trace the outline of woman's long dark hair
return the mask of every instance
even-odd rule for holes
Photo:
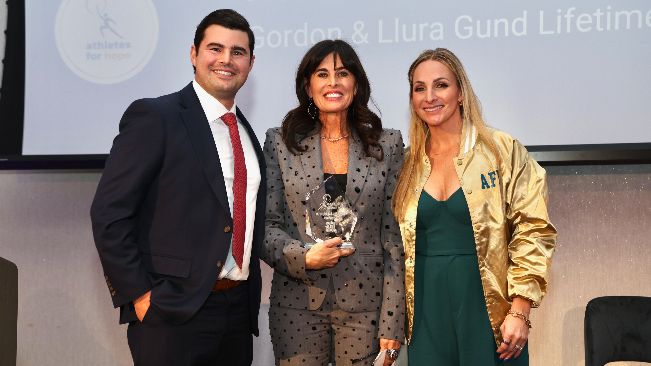
[[[357,54],[349,44],[342,40],[324,40],[317,43],[307,51],[300,64],[297,71],[295,89],[299,105],[287,113],[282,122],[282,138],[288,148],[295,154],[305,151],[306,147],[298,145],[300,140],[316,127],[317,120],[313,119],[308,112],[308,107],[310,100],[306,88],[311,76],[319,65],[328,55],[333,54],[339,57],[344,67],[355,76],[356,84],[356,92],[347,113],[347,122],[350,130],[359,136],[367,155],[382,161],[383,151],[378,141],[382,131],[382,124],[380,118],[368,108],[371,93],[369,81]]]

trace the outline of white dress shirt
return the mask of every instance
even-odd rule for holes
[[[257,196],[261,178],[258,161],[252,142],[246,130],[238,119],[238,128],[244,155],[247,172],[246,213],[246,226],[242,269],[238,268],[232,254],[232,242],[229,248],[229,254],[218,278],[228,278],[234,280],[244,280],[248,278],[253,236]],[[233,195],[234,161],[231,141],[228,126],[220,119],[224,114],[231,112],[235,114],[236,110],[235,103],[229,111],[215,98],[203,89],[195,80],[193,86],[208,121],[219,157],[231,215],[233,211]]]

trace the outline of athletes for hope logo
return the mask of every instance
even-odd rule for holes
[[[119,83],[132,77],[142,70],[151,58],[157,44],[158,36],[158,20],[156,10],[151,0],[64,0],[58,10],[55,26],[56,43],[61,57],[68,67],[78,76],[88,81],[103,84]]]

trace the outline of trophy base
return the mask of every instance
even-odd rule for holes
[[[355,249],[354,244],[353,246],[352,242],[342,242],[342,244],[338,245],[338,248],[341,249]],[[302,247],[303,247],[309,250],[310,249],[317,243],[303,243]]]
[[[348,242],[344,241],[343,243],[338,246],[338,248],[343,249],[355,249],[354,244],[353,246],[352,242]]]

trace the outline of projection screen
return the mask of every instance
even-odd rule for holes
[[[255,62],[251,76],[235,100],[262,139],[266,129],[279,125],[285,113],[296,104],[293,81],[300,58],[313,43],[326,38],[341,38],[351,43],[359,53],[372,85],[372,95],[385,127],[401,129],[406,139],[409,110],[407,70],[413,59],[425,48],[447,47],[457,54],[465,65],[490,126],[510,132],[527,146],[554,151],[556,147],[591,145],[649,147],[651,135],[647,105],[651,99],[651,3],[643,0],[590,0],[530,2],[500,0],[491,2],[373,1],[332,1],[266,0],[230,1],[74,0],[50,1],[25,0],[25,68],[24,123],[21,155],[26,156],[75,156],[107,154],[124,110],[134,99],[171,93],[185,86],[193,77],[189,54],[195,27],[202,17],[216,7],[232,7],[248,18],[256,35]]]

